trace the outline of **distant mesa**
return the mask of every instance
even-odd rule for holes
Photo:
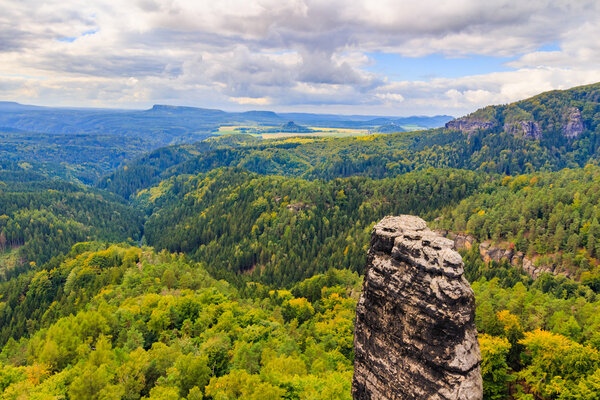
[[[264,131],[267,132],[271,132],[294,133],[306,133],[317,132],[314,130],[304,126],[298,125],[292,121],[290,121],[277,128],[276,128]]]
[[[248,111],[240,113],[240,115],[251,118],[268,118],[275,119],[280,118],[275,112],[271,111]]]
[[[371,131],[373,133],[391,133],[404,132],[408,131],[401,126],[397,124],[392,122],[392,123],[385,124],[380,126],[376,128]]]
[[[43,107],[36,106],[30,105],[26,105],[15,102],[9,101],[0,101],[0,111],[5,112],[29,111],[41,110],[45,108]]]
[[[217,115],[221,116],[227,114],[226,112],[221,110],[216,109],[212,109],[193,107],[183,106],[163,105],[157,104],[147,111],[151,112],[172,114],[195,113],[205,115],[210,115],[212,116]]]
[[[186,107],[178,106],[166,105],[156,104],[148,111],[157,112],[175,112],[188,111],[192,111],[195,109],[191,107]]]

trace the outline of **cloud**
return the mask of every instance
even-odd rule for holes
[[[267,105],[271,104],[269,99],[267,98],[260,98],[238,97],[231,97],[230,99],[235,102],[242,105]]]
[[[123,2],[105,0],[75,1],[0,0],[0,51],[3,61],[0,67],[0,98],[46,104],[144,107],[158,102],[228,108],[251,106],[298,110],[408,114],[463,113],[488,103],[509,102],[549,89],[562,88],[600,80],[599,3],[595,0],[554,1],[474,0],[403,0],[224,0],[220,1],[138,0]],[[412,81],[374,71],[368,54],[373,52],[392,53],[408,58],[440,53],[446,57],[503,57],[509,60],[501,72],[475,75]],[[550,52],[538,50],[550,44],[556,45]]]
[[[377,96],[376,97],[383,100],[388,103],[399,103],[404,101],[404,96],[401,95],[403,94],[397,93],[379,93],[375,95]]]

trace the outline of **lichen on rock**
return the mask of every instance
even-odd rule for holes
[[[386,399],[477,400],[482,398],[481,360],[474,321],[475,301],[473,291],[463,276],[463,264],[461,256],[453,249],[454,242],[428,229],[425,221],[417,217],[405,215],[397,217],[386,217],[374,227],[363,290],[358,303],[355,330],[355,369],[352,390],[354,399]]]

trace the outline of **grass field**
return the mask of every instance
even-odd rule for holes
[[[216,134],[220,135],[233,134],[239,134],[243,133],[262,138],[267,139],[298,137],[345,137],[370,135],[369,129],[330,128],[314,127],[309,126],[314,132],[301,133],[295,132],[273,132],[273,130],[279,128],[275,126],[221,126]]]
[[[260,137],[261,135],[253,131],[255,129],[265,128],[269,128],[267,127],[245,126],[221,126],[217,132],[212,132],[215,134],[219,135],[242,134],[249,134],[253,136]],[[241,128],[246,128],[252,131],[243,131],[237,130]]]

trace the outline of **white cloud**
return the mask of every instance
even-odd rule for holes
[[[463,113],[489,103],[509,102],[550,89],[567,87],[600,80],[600,24],[600,4],[595,0],[554,1],[478,0],[403,0],[200,0],[137,0],[122,2],[105,0],[75,1],[0,0],[0,52],[3,61],[0,65],[0,98],[42,104],[144,107],[155,102],[229,108],[248,105],[293,110],[408,114]],[[412,57],[438,53],[451,57],[478,55],[514,58],[507,65],[512,71],[421,81],[406,81],[366,70],[373,63],[367,52],[390,52]],[[541,46],[557,43],[559,50],[537,51]]]
[[[242,105],[267,105],[271,104],[269,99],[267,98],[260,98],[238,97],[230,97],[231,101],[235,102]]]
[[[387,104],[394,103],[400,103],[404,101],[404,96],[403,96],[399,93],[379,93],[375,95],[375,96],[380,99],[384,100]]]

